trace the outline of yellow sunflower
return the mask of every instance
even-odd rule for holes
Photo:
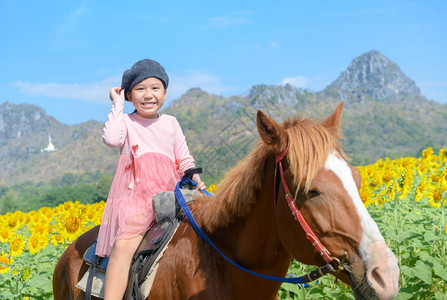
[[[373,193],[369,188],[365,187],[364,189],[363,185],[360,189],[360,196],[362,201],[365,206],[365,207],[369,207],[372,203],[373,205],[373,198],[372,200],[373,194]]]
[[[40,245],[40,238],[42,238],[38,235],[34,234],[33,236],[32,234],[28,241],[28,249],[30,253],[34,255],[40,251],[41,250]]]
[[[383,173],[382,178],[384,182],[388,183],[393,179],[392,174],[390,171],[385,171],[387,172]]]
[[[432,207],[439,208],[441,207],[443,200],[443,193],[444,191],[438,188],[435,189],[429,192],[429,203]]]
[[[211,184],[208,188],[208,190],[207,188],[208,192],[213,193],[217,188],[215,184]]]
[[[441,149],[439,152],[439,157],[442,159],[447,159],[447,149]]]
[[[11,266],[14,262],[14,259],[11,257],[10,259],[2,250],[0,257],[0,273],[6,274],[9,270],[10,264]]]
[[[1,243],[5,243],[9,241],[11,234],[11,232],[9,228],[2,226],[3,227],[0,231],[0,241]]]
[[[62,218],[60,223],[61,227],[61,234],[64,239],[67,238],[69,242],[70,242],[74,241],[77,237],[83,233],[82,229],[85,225],[85,221],[81,218],[81,215],[71,214],[67,214],[69,215],[66,215]]]
[[[23,252],[25,245],[25,236],[24,236],[16,234],[11,238],[10,243],[10,254],[12,257],[16,257],[20,256]]]
[[[48,231],[48,226],[47,224],[43,225],[44,224],[39,224],[36,226],[31,228],[30,230],[32,234],[42,235],[47,233]]]
[[[63,243],[64,241],[62,235],[58,233],[55,233],[51,235],[51,243],[55,246],[57,246]]]
[[[423,150],[422,155],[423,158],[428,158],[430,157],[431,159],[431,155],[433,154],[433,149],[430,147],[426,148],[428,149]]]
[[[20,223],[19,218],[12,214],[11,213],[8,217],[8,222],[7,224],[10,230],[14,230],[18,229]]]

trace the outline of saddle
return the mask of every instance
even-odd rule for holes
[[[153,200],[153,206],[156,222],[145,234],[132,260],[129,273],[127,286],[124,299],[135,300],[145,299],[149,295],[158,265],[158,263],[177,229],[184,216],[176,199],[173,191],[169,191],[154,195]],[[76,286],[85,292],[87,300],[91,299],[92,295],[99,298],[104,298],[104,292],[105,274],[109,258],[107,257],[103,258],[95,255],[96,245],[96,240],[87,250],[84,255],[83,259],[90,267],[81,280]],[[182,192],[187,202],[192,202],[195,197],[203,194],[195,190],[184,189]]]

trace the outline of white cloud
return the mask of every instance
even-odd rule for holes
[[[275,42],[271,42],[270,45],[271,48],[276,48],[280,47],[279,43],[274,41]]]
[[[236,26],[242,24],[244,24],[250,22],[249,17],[252,13],[248,11],[240,11],[238,12],[234,12],[229,15],[221,16],[211,17],[207,19],[208,23],[217,27],[225,27]]]
[[[18,88],[20,92],[27,96],[38,97],[43,97],[59,99],[69,99],[77,101],[81,101],[90,103],[105,104],[109,103],[109,91],[111,87],[120,86],[121,80],[121,75],[117,75],[97,82],[85,83],[37,83],[25,81],[19,81],[12,83],[12,86]],[[237,87],[225,85],[222,78],[197,70],[190,70],[185,73],[180,75],[176,74],[170,75],[170,80],[168,90],[168,101],[178,98],[188,90],[192,88],[198,87],[207,92],[220,95],[226,92],[236,91]]]
[[[289,77],[282,80],[280,84],[283,85],[287,84],[287,83],[292,85],[298,88],[307,88],[309,84],[308,79],[304,76],[300,76],[302,75],[294,77]]]
[[[18,87],[20,92],[28,96],[37,96],[52,98],[65,99],[80,100],[86,102],[102,104],[108,103],[109,99],[108,92],[111,87],[119,86],[121,81],[121,76],[115,76],[101,80],[103,81],[82,84],[78,83],[38,83],[19,81],[12,83],[12,86]]]
[[[236,87],[225,85],[222,78],[197,70],[189,70],[184,74],[180,75],[176,74],[170,75],[170,81],[168,91],[168,99],[177,99],[188,90],[191,88],[198,87],[208,92],[215,94],[221,94],[230,91],[236,90]]]

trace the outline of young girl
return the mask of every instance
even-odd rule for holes
[[[96,254],[102,257],[110,256],[106,273],[105,294],[105,300],[122,299],[126,288],[129,267],[132,258],[144,234],[154,224],[154,216],[152,208],[152,196],[158,193],[174,189],[176,184],[181,178],[185,170],[194,167],[194,161],[190,154],[183,134],[179,124],[175,118],[168,115],[158,114],[166,98],[169,79],[163,67],[156,61],[145,59],[139,61],[123,74],[121,88],[114,87],[110,91],[110,97],[113,102],[112,107],[103,131],[103,139],[105,144],[113,148],[120,147],[120,156],[104,211],[97,241]],[[131,114],[123,114],[124,100],[131,101],[136,110]],[[205,188],[199,177],[195,177],[199,189]]]

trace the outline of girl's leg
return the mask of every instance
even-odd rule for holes
[[[106,278],[104,300],[110,300],[115,299],[122,300],[126,289],[128,274],[130,267],[131,260],[143,237],[142,235],[131,239],[120,239],[115,241],[109,260],[106,272]]]

